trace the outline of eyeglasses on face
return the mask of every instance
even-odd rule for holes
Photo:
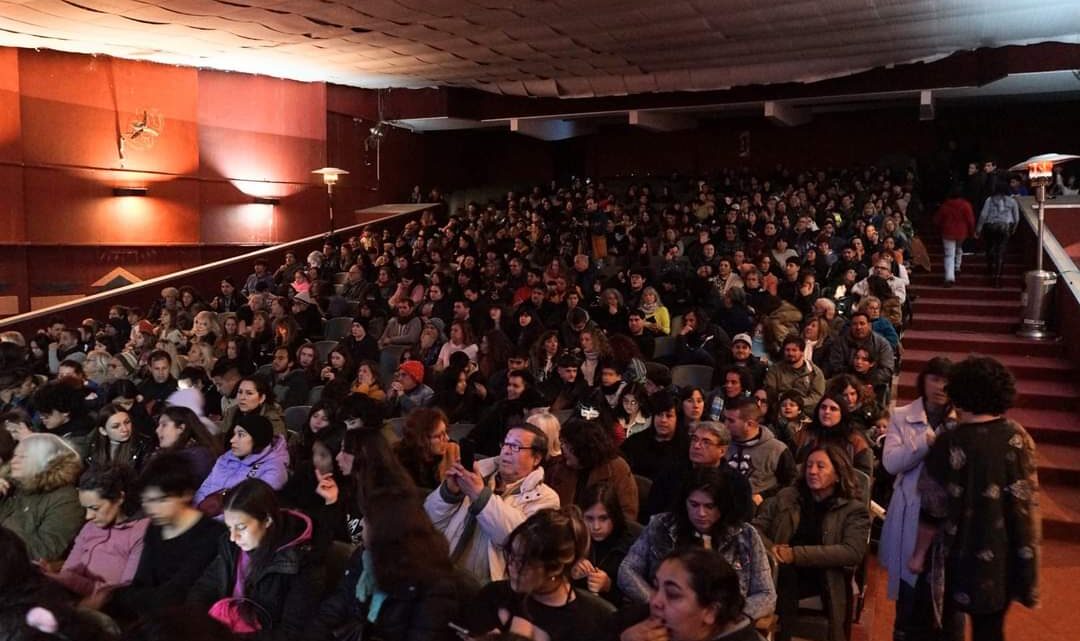
[[[510,451],[513,454],[517,454],[524,450],[528,450],[530,451],[534,449],[532,446],[528,446],[518,443],[508,441],[504,441],[501,445],[502,449]]]
[[[720,443],[717,441],[705,438],[695,436],[691,436],[689,441],[691,446],[699,445],[702,447],[719,447]]]

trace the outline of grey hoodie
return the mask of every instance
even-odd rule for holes
[[[768,497],[791,484],[797,474],[794,458],[791,452],[783,442],[775,438],[772,432],[766,427],[762,426],[757,437],[742,442],[734,440],[728,447],[725,457],[731,467],[747,478],[751,486],[752,493]]]

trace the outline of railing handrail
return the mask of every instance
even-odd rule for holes
[[[1058,285],[1064,284],[1068,288],[1075,299],[1080,303],[1080,272],[1075,261],[1069,256],[1044,220],[1044,249],[1058,275]],[[1022,205],[1021,210],[1026,221],[1037,238],[1038,232],[1038,217],[1035,200],[1032,196],[1018,198]],[[1052,202],[1048,202],[1043,205],[1046,210],[1055,209],[1080,209],[1080,197],[1058,197]]]
[[[268,246],[236,256],[219,260],[178,271],[154,277],[135,283],[82,297],[47,307],[0,319],[0,330],[61,313],[71,309],[121,295],[128,294],[214,269],[238,263],[249,262],[261,256],[268,255],[328,237],[328,232],[320,233],[282,243],[274,243]],[[395,205],[388,204],[357,211],[358,214],[384,214],[379,218],[334,230],[334,234],[350,234],[376,223],[383,223],[437,206],[433,204],[411,205]],[[404,211],[393,211],[394,208],[408,208]]]

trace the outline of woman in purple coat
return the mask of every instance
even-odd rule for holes
[[[207,513],[217,516],[224,501],[203,501],[214,494],[223,499],[228,490],[249,478],[260,478],[276,491],[283,488],[288,478],[287,470],[289,459],[285,438],[274,435],[273,424],[266,418],[257,414],[238,414],[234,425],[227,435],[230,449],[218,458],[210,474],[204,481],[194,497],[194,503]]]

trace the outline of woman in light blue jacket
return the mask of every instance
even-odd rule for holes
[[[930,638],[930,631],[923,627],[935,619],[931,612],[923,608],[930,606],[928,578],[914,574],[908,568],[908,561],[912,556],[917,536],[921,501],[917,486],[924,459],[938,433],[956,421],[945,388],[951,363],[946,357],[936,357],[930,360],[918,378],[919,398],[909,405],[897,408],[893,413],[886,433],[883,451],[883,464],[886,470],[895,477],[893,494],[889,504],[878,551],[879,561],[888,573],[888,599],[897,601],[894,625],[894,639]]]
[[[255,478],[263,480],[276,491],[282,489],[287,481],[289,457],[285,439],[281,436],[275,436],[273,426],[269,419],[257,414],[239,414],[227,437],[230,449],[218,458],[212,470],[200,487],[194,498],[194,503],[211,516],[219,516],[224,501],[213,498],[223,499],[226,492],[246,479]]]

